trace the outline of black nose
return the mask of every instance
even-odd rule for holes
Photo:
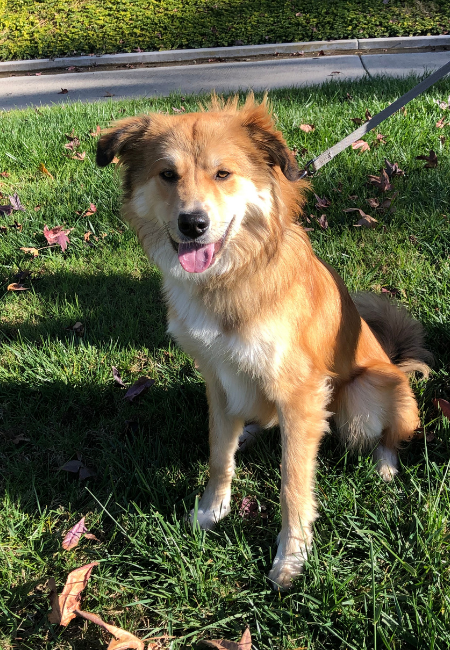
[[[178,227],[181,233],[187,237],[194,239],[198,238],[208,230],[210,223],[209,217],[205,211],[198,211],[187,213],[180,213],[178,219]]]

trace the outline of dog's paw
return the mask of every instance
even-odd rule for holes
[[[280,553],[280,548],[278,551],[268,576],[275,591],[288,591],[292,585],[292,581],[302,573],[304,564],[307,557],[307,550],[306,546],[303,546],[295,553],[287,555]]]
[[[222,519],[228,515],[231,509],[229,504],[222,503],[219,507],[205,509],[198,507],[196,520],[201,529],[210,530]],[[189,515],[189,522],[193,528],[195,521],[195,512],[193,508]]]
[[[390,482],[398,472],[397,466],[398,464],[398,458],[396,452],[382,445],[380,445],[373,451],[373,457],[376,462],[377,471],[381,477],[386,482]]]
[[[249,448],[255,443],[257,438],[262,431],[261,427],[256,423],[249,423],[244,427],[243,431],[238,440],[238,452],[242,452]]]

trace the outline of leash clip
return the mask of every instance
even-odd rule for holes
[[[306,163],[303,169],[304,170],[300,170],[299,180],[304,179],[304,178],[309,176],[309,177],[313,176],[315,170],[309,170],[308,167],[314,163],[315,159],[312,159]]]

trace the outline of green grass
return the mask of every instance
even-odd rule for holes
[[[69,5],[63,0],[0,0],[0,60],[39,58],[72,54],[107,53],[190,48],[229,46],[238,41],[245,44],[274,43],[336,39],[443,34],[450,33],[450,8],[447,0],[390,0],[386,5],[380,0],[322,0],[318,3],[311,0],[216,0],[116,0],[77,0]]]
[[[381,126],[387,143],[362,154],[350,149],[326,166],[313,181],[315,193],[333,200],[327,211],[329,229],[321,230],[311,215],[320,216],[311,193],[305,214],[312,222],[311,238],[316,252],[338,269],[352,290],[396,289],[401,300],[424,324],[437,362],[431,380],[414,384],[426,430],[434,433],[434,440],[414,440],[401,452],[402,470],[392,485],[382,483],[368,457],[348,457],[332,435],[321,446],[317,493],[320,511],[312,556],[290,594],[276,595],[266,581],[280,524],[279,493],[280,444],[277,429],[267,433],[254,448],[238,458],[231,515],[212,532],[191,532],[182,521],[207,481],[207,410],[203,381],[190,360],[167,338],[159,272],[147,264],[133,234],[120,218],[117,169],[97,169],[94,163],[96,141],[88,133],[120,116],[180,106],[180,98],[61,106],[0,114],[0,166],[3,200],[16,190],[27,211],[0,218],[8,233],[0,235],[0,499],[0,648],[97,650],[106,646],[106,636],[94,625],[77,618],[65,629],[48,624],[46,582],[53,574],[60,590],[70,570],[94,560],[99,561],[83,597],[83,609],[100,614],[104,620],[143,636],[173,634],[172,648],[189,647],[200,638],[239,638],[246,624],[250,625],[256,649],[447,649],[450,645],[449,491],[450,427],[432,405],[433,397],[450,398],[450,305],[449,144],[450,127],[435,128],[442,112],[433,100],[449,96],[450,82],[442,82]],[[366,108],[375,113],[415,84],[411,80],[332,83],[322,88],[279,91],[271,94],[278,121],[291,147],[308,147],[303,163],[355,128],[350,118],[363,116]],[[406,171],[393,182],[398,193],[395,212],[377,213],[364,200],[378,193],[366,185],[367,174],[377,174],[385,157]],[[18,249],[25,246],[44,247],[43,225],[73,227],[67,252],[45,247],[35,260]],[[127,383],[144,374],[157,381],[134,405],[123,400],[123,390],[112,382],[111,365],[116,365]],[[61,550],[62,534],[82,517],[102,543],[84,540],[71,552]],[[98,475],[81,484],[59,468],[78,454]],[[243,496],[254,496],[268,515],[247,521],[238,515]],[[83,163],[65,157],[66,136],[73,128],[87,154]],[[342,210],[358,206],[381,222],[375,231],[353,228],[357,215]],[[5,290],[19,270],[33,270],[28,292],[12,293]],[[439,168],[425,170],[416,155],[437,151]],[[68,329],[78,320],[86,327],[82,339]],[[299,123],[314,123],[317,129],[308,135],[299,130]],[[89,229],[99,238],[87,246],[82,235]],[[93,202],[98,212],[87,218],[79,215]],[[184,100],[186,111],[196,107],[197,97]],[[55,180],[37,171],[43,162]],[[23,230],[9,227],[16,217]],[[20,434],[29,440],[13,442]]]

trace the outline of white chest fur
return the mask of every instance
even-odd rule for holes
[[[258,404],[265,399],[262,393],[263,377],[269,371],[272,375],[280,361],[280,346],[275,337],[271,336],[269,329],[255,326],[250,335],[245,336],[234,332],[225,332],[215,317],[207,311],[201,300],[195,295],[195,291],[189,292],[184,284],[171,281],[165,285],[165,291],[171,308],[168,329],[183,349],[197,360],[205,373],[219,382],[227,397],[227,409],[229,413],[249,420],[257,416]]]

